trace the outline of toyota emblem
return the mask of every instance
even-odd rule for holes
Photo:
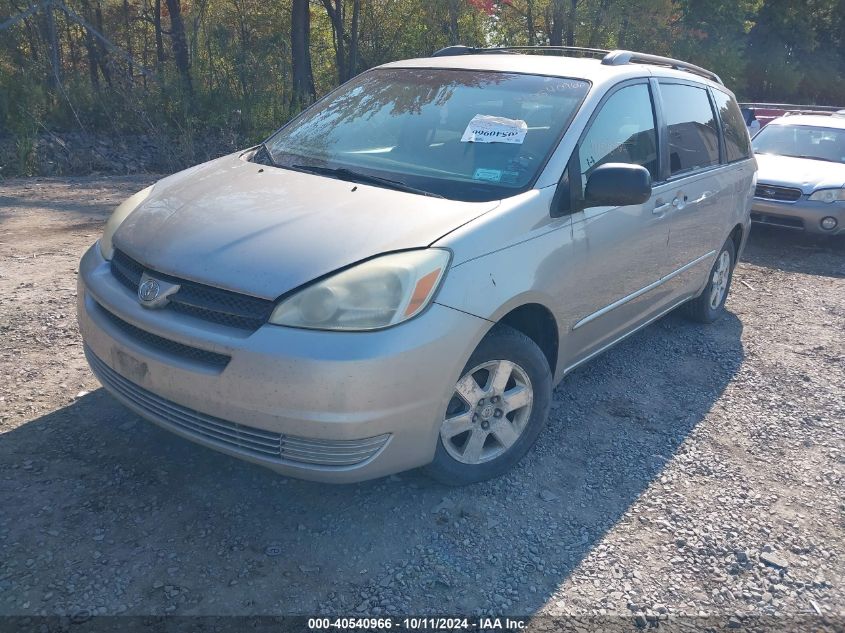
[[[149,278],[141,284],[138,289],[138,298],[143,302],[153,302],[158,298],[161,290],[160,285],[156,279]]]
[[[180,284],[165,280],[157,279],[144,272],[141,277],[137,292],[137,296],[142,307],[152,309],[160,309],[168,304],[171,296],[178,292],[180,288]]]

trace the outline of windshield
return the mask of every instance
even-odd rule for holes
[[[754,152],[760,154],[774,154],[786,156],[801,157],[841,163],[845,163],[845,129],[841,129],[798,125],[768,125],[755,136],[752,143]]]
[[[487,201],[515,195],[529,188],[565,130],[590,87],[588,81],[510,73],[439,69],[379,69],[362,74],[340,87],[276,133],[265,144],[276,166],[301,169],[309,166],[343,169],[342,177],[352,179],[351,172],[388,179],[419,190],[456,200]]]

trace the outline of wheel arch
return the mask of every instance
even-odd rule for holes
[[[557,321],[551,310],[542,304],[532,302],[523,304],[513,308],[496,321],[496,323],[506,325],[524,334],[536,343],[548,361],[551,374],[555,376],[559,353],[559,335]]]
[[[744,243],[746,232],[745,228],[741,223],[737,223],[730,232],[729,237],[734,242],[735,252],[735,260],[733,263],[734,268],[738,262]]]

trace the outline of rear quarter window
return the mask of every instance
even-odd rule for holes
[[[684,84],[661,84],[660,88],[663,99],[663,107],[669,134],[670,171],[672,176],[695,171],[719,164],[719,140],[717,124],[707,91],[703,88]]]
[[[750,140],[743,116],[736,101],[730,96],[714,89],[713,93],[717,107],[719,111],[725,144],[727,162],[733,162],[751,157],[752,153]]]

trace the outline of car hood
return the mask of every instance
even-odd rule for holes
[[[825,188],[835,188],[845,186],[845,165],[826,161],[767,154],[757,154],[756,158],[758,165],[758,183],[797,188],[801,189],[804,194],[809,194],[818,189]]]
[[[149,197],[125,220],[114,235],[114,245],[152,270],[210,285],[271,299],[335,270],[384,252],[428,246],[449,232],[497,206],[498,202],[472,203],[440,199],[250,163],[235,154],[175,174],[156,183]]]

